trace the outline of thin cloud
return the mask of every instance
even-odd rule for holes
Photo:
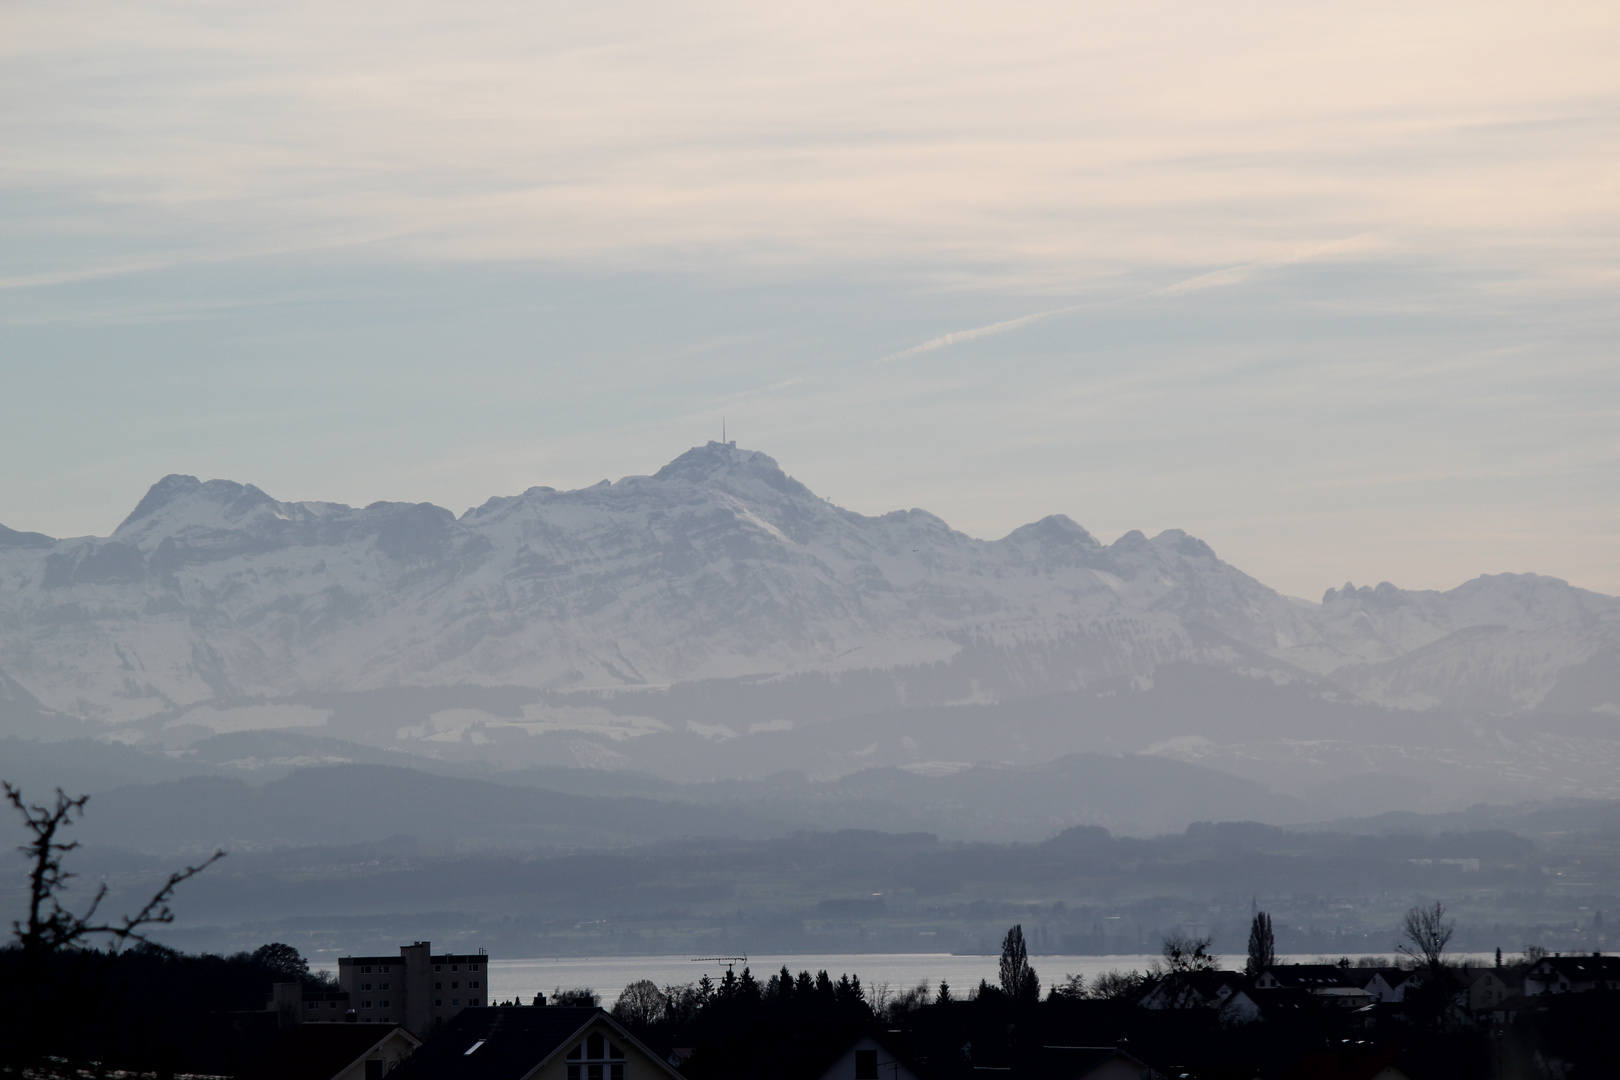
[[[879,363],[890,363],[964,342],[1017,330],[1040,321],[1081,310],[1114,307],[1153,298],[1178,296],[1209,289],[1242,284],[1264,270],[1318,260],[1329,255],[1369,249],[1376,241],[1370,233],[1311,247],[1269,259],[1243,264],[1205,273],[1162,287],[1125,297],[1068,305],[978,327],[954,331],[880,358]]]

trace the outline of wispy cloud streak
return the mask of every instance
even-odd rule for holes
[[[1109,308],[1152,299],[1179,296],[1205,290],[1242,284],[1264,270],[1318,260],[1331,255],[1370,248],[1374,241],[1370,235],[1360,235],[1324,244],[1317,245],[1281,256],[1203,273],[1166,286],[1123,297],[1073,304],[972,328],[950,332],[880,358],[879,363],[890,363],[969,341],[1014,331],[1045,320],[1079,311]]]

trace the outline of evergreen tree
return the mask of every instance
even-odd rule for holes
[[[1038,1000],[1040,985],[1036,973],[1029,963],[1022,929],[1020,924],[1009,929],[1003,941],[999,970],[1001,991],[1014,1001],[1025,1002]]]
[[[769,993],[781,1008],[788,1009],[794,1005],[795,999],[795,983],[793,975],[785,964],[771,980],[772,989]]]
[[[1252,920],[1248,946],[1248,957],[1244,972],[1251,977],[1258,976],[1263,970],[1274,965],[1276,961],[1275,942],[1271,917],[1265,911],[1256,911]]]

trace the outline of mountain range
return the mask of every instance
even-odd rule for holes
[[[967,536],[922,509],[864,517],[821,499],[763,454],[711,441],[652,473],[566,492],[540,486],[457,514],[431,504],[283,502],[250,485],[171,474],[155,484],[111,536],[62,539],[0,527],[0,733],[51,739],[86,735],[181,753],[208,735],[270,729],[443,759],[639,768],[690,779],[792,768],[826,778],[877,765],[944,774],[984,760],[1029,764],[1074,752],[1158,753],[1310,791],[1322,772],[1431,784],[1441,772],[1479,791],[1521,795],[1538,783],[1568,795],[1607,795],[1620,741],[1620,600],[1532,574],[1483,575],[1445,592],[1345,585],[1314,601],[1285,596],[1220,559],[1208,544],[1179,530],[1100,541],[1061,513],[988,541]]]

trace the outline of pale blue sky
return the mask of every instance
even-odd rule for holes
[[[974,535],[995,536],[1048,513],[1065,512],[1101,536],[1181,526],[1269,584],[1308,597],[1348,580],[1446,588],[1481,572],[1537,571],[1620,593],[1620,75],[1620,16],[1611,5],[1218,5],[828,6],[815,12],[762,12],[757,5],[601,5],[587,13],[535,5],[237,5],[0,5],[0,496],[0,524],[62,535],[109,532],[155,478],[172,471],[253,482],[281,498],[431,500],[456,510],[539,483],[565,488],[652,469],[728,427],[834,502],[867,512],[922,505]]]

